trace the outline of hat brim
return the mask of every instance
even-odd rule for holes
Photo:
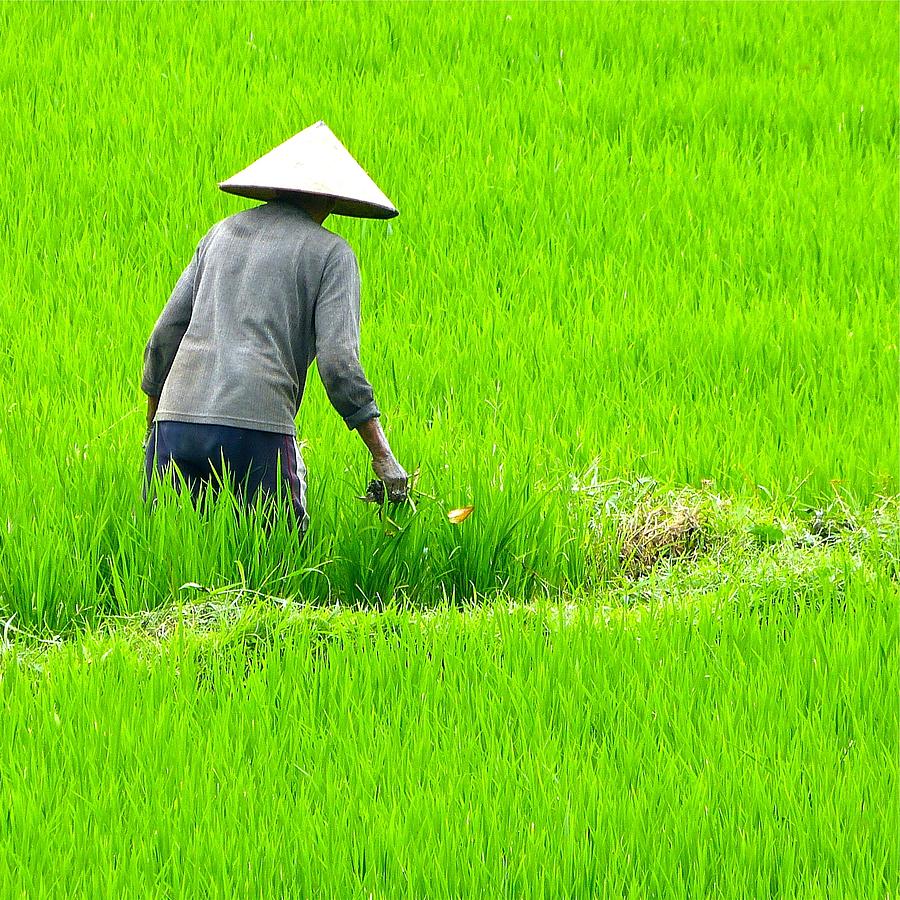
[[[336,204],[332,214],[358,218],[365,218],[386,220],[398,216],[399,212],[394,206],[385,206],[352,198],[329,194],[250,185],[232,185],[227,182],[219,182],[218,186],[223,192],[252,199],[267,201],[281,198],[326,197],[335,200]]]

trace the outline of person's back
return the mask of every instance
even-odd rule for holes
[[[146,390],[161,389],[156,420],[219,424],[294,435],[294,420],[304,392],[307,370],[317,352],[316,335],[321,332],[320,372],[329,396],[351,429],[378,413],[371,389],[356,358],[359,335],[359,278],[354,252],[344,240],[316,223],[303,209],[287,201],[275,201],[236,214],[216,224],[199,244],[193,266],[191,316],[169,372],[156,374],[153,369],[154,339],[149,342]]]

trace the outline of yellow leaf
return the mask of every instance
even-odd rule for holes
[[[466,520],[473,511],[475,506],[468,506],[451,510],[448,514],[448,520],[454,524],[459,524]]]

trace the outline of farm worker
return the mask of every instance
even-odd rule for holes
[[[153,474],[180,473],[195,500],[205,486],[215,489],[225,467],[244,504],[252,503],[260,491],[267,498],[280,494],[290,505],[301,536],[307,528],[306,471],[296,440],[295,417],[303,397],[308,368],[314,358],[329,400],[349,429],[357,431],[371,454],[372,467],[393,503],[406,500],[409,475],[394,457],[379,421],[379,410],[359,360],[360,330],[359,270],[353,250],[344,239],[321,226],[329,214],[388,219],[399,212],[322,121],[292,137],[219,186],[223,191],[268,202],[224,218],[207,232],[173,290],[146,344],[141,388],[148,397],[144,497]]]

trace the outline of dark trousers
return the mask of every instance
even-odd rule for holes
[[[221,485],[225,468],[236,495],[245,508],[255,503],[257,495],[274,499],[280,494],[283,502],[289,504],[299,531],[305,532],[309,519],[306,510],[306,470],[294,436],[221,425],[163,421],[153,423],[146,447],[144,497],[146,501],[154,472],[160,479],[181,487],[175,471],[182,476],[195,504],[206,490],[215,493]]]

